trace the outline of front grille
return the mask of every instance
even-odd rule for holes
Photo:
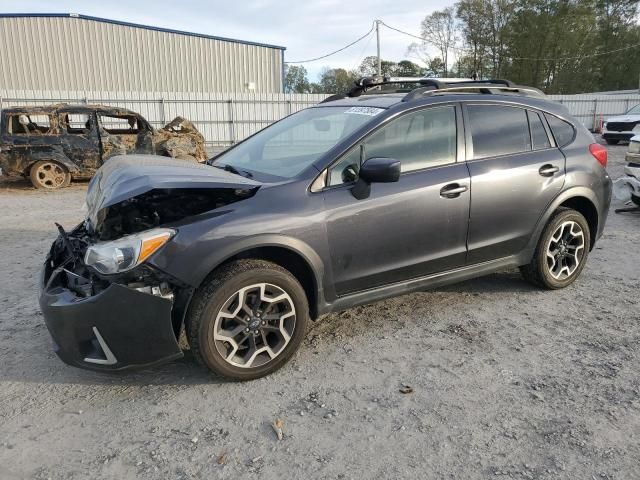
[[[620,132],[625,131],[632,131],[633,129],[639,122],[607,122],[606,128],[610,131],[616,131]]]

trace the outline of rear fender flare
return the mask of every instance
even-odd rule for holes
[[[538,220],[534,233],[531,237],[525,251],[533,254],[544,229],[553,213],[566,201],[575,197],[583,197],[589,200],[594,206],[598,215],[598,225],[601,225],[599,202],[595,194],[589,189],[585,187],[573,187],[560,193],[550,204]]]

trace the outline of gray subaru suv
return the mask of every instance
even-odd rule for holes
[[[561,105],[546,99],[540,91],[503,80],[444,82],[431,79],[389,79],[370,77],[359,80],[349,94],[332,96],[320,104],[284,118],[209,161],[207,165],[189,164],[160,157],[131,155],[112,158],[101,167],[88,187],[86,220],[67,233],[61,226],[42,271],[40,305],[60,359],[74,366],[99,370],[117,370],[151,365],[182,357],[178,339],[183,330],[194,358],[219,375],[244,381],[271,373],[286,363],[299,347],[310,321],[330,312],[475,277],[509,267],[519,267],[525,279],[544,289],[568,287],[580,274],[604,226],[610,202],[611,181],[606,171],[607,150]]]

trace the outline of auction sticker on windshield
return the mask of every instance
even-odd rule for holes
[[[371,116],[375,116],[384,111],[385,110],[381,108],[371,107],[352,107],[344,112],[350,114],[357,114]]]

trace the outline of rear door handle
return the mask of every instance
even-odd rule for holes
[[[546,164],[541,167],[540,166],[539,173],[540,175],[546,177],[550,177],[552,176],[559,171],[559,167],[550,164]]]
[[[440,196],[444,198],[455,198],[460,196],[460,194],[466,192],[468,189],[468,187],[457,183],[453,183],[444,186],[440,191]]]

